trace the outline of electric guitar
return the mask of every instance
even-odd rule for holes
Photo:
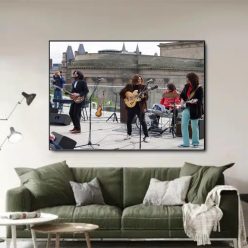
[[[70,95],[70,98],[76,103],[80,103],[84,101],[85,97],[83,96],[78,96],[72,95],[74,94],[58,86],[54,85],[52,85],[52,87],[57,88],[61,90]]]
[[[125,104],[128,108],[132,108],[135,107],[136,103],[141,101],[141,97],[144,93],[155,89],[159,87],[156,85],[150,88],[147,88],[143,90],[142,90],[139,94],[137,90],[133,91],[134,92],[127,91],[125,94],[124,102]]]
[[[101,102],[98,106],[97,110],[95,114],[97,117],[101,117],[102,115],[102,109],[103,111],[102,106],[104,99],[104,92],[103,90],[103,95],[101,101]]]
[[[182,110],[186,108],[187,104],[187,103],[192,104],[196,104],[198,101],[198,99],[190,99],[192,100],[187,100],[187,101],[181,104],[181,108]]]

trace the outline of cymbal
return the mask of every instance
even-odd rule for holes
[[[163,97],[166,98],[175,98],[179,97],[179,93],[174,91],[173,92],[163,93]]]

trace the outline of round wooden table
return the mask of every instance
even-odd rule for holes
[[[58,217],[57,215],[45,213],[41,213],[41,216],[36,218],[19,219],[15,219],[1,218],[0,221],[0,226],[4,225],[5,226],[11,226],[11,231],[13,247],[15,248],[17,247],[16,240],[16,226],[23,225],[27,225],[31,227],[35,225],[35,224],[39,224],[52,221],[57,219]],[[4,212],[6,213],[2,213],[2,215],[8,215],[16,212]],[[33,237],[33,231],[32,234],[32,238],[34,241],[35,237],[34,235]],[[32,232],[32,229],[31,230]]]
[[[43,233],[48,234],[47,248],[51,247],[50,246],[51,235],[53,234],[56,235],[56,243],[55,247],[58,248],[60,247],[60,234],[69,233],[84,233],[87,245],[88,248],[91,248],[91,244],[90,240],[89,233],[90,232],[99,228],[99,226],[98,225],[83,223],[59,223],[55,224],[48,224],[37,226],[32,227],[32,231],[35,232]]]

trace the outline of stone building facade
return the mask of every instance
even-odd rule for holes
[[[174,41],[176,42],[168,43],[161,43],[159,44],[160,50],[160,56],[171,57],[179,58],[198,59],[203,59],[204,61],[204,54],[205,42],[203,41]]]
[[[204,70],[205,66],[204,53],[204,42],[184,42],[180,42],[166,43],[160,43],[160,56],[156,55],[143,55],[139,50],[138,44],[135,52],[127,52],[124,43],[122,50],[102,50],[97,53],[87,53],[84,48],[83,44],[80,44],[78,51],[73,52],[71,47],[68,46],[67,51],[63,53],[63,57],[61,69],[66,79],[67,84],[71,84],[72,74],[74,70],[80,70],[84,75],[90,89],[96,84],[98,78],[103,78],[99,84],[96,93],[99,98],[104,90],[105,100],[112,102],[114,102],[115,96],[126,83],[128,83],[134,74],[138,74],[142,75],[145,81],[152,78],[154,80],[154,84],[158,85],[158,90],[150,93],[149,105],[159,102],[163,91],[166,87],[166,83],[173,82],[179,91],[182,89],[186,81],[186,74],[190,72],[194,72],[199,75],[201,85],[205,85],[204,78]]]

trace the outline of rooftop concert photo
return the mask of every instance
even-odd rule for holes
[[[49,140],[49,149],[55,151],[62,150],[84,151],[88,150],[121,151],[189,151],[202,151],[206,149],[205,140],[206,118],[205,105],[206,101],[205,96],[205,41],[201,40],[157,41],[73,41],[51,41],[49,43]]]

